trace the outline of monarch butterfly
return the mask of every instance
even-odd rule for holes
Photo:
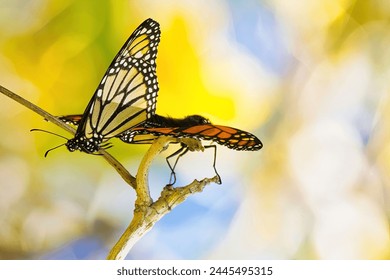
[[[138,125],[155,114],[158,89],[158,84],[156,74],[156,63],[157,49],[160,39],[160,31],[159,24],[155,21],[151,19],[147,19],[135,30],[120,50],[111,63],[82,115],[78,115],[78,126],[74,138],[68,140],[65,144],[69,151],[79,150],[88,153],[93,153],[99,150],[102,143]]]
[[[193,115],[180,119],[162,116],[155,114],[150,118],[139,126],[130,129],[121,134],[116,136],[126,143],[137,144],[151,144],[155,138],[163,135],[178,138],[188,137],[203,140],[210,140],[234,150],[245,151],[255,151],[260,149],[264,146],[257,137],[252,134],[235,128],[219,125],[212,124],[208,119],[198,115]],[[174,185],[176,178],[174,170],[180,157],[187,153],[189,148],[183,144],[181,148],[166,158],[167,163],[171,170],[171,177],[169,185]],[[77,125],[81,115],[69,115],[60,117],[61,120]],[[209,145],[204,148],[214,148],[214,160],[213,167],[215,172],[221,184],[221,179],[215,167],[216,161],[216,145]],[[169,163],[169,158],[178,155],[173,166]]]
[[[142,135],[163,136],[161,135],[172,136],[177,138],[186,137],[195,138],[205,140],[210,140],[234,150],[247,151],[254,151],[262,148],[262,143],[257,137],[249,133],[235,128],[219,125],[214,125],[207,119],[198,115],[193,115],[180,119],[163,117],[156,114],[150,119],[145,122],[141,127],[137,126],[117,136],[119,138],[123,141],[129,143],[150,143],[151,138],[147,140],[140,137]]]
[[[253,151],[261,149],[263,144],[257,137],[252,134],[235,128],[219,125],[213,125],[208,119],[198,115],[193,115],[180,119],[163,117],[156,114],[150,119],[144,123],[142,127],[136,127],[117,136],[124,142],[133,143],[149,143],[152,139],[150,136],[158,137],[163,135],[178,138],[188,137],[200,140],[210,140],[234,150],[245,151]],[[175,168],[180,158],[188,152],[189,148],[183,144],[181,148],[166,158],[167,163],[171,170],[171,176],[169,185],[173,185],[176,181]],[[218,179],[218,184],[222,183],[221,178],[216,169],[216,145],[206,145],[205,148],[214,148],[214,156],[213,167]],[[169,163],[169,158],[178,155],[173,166]],[[145,135],[149,136],[146,139],[141,137]]]

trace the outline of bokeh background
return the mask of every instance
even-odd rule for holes
[[[224,184],[208,186],[203,193],[194,195],[161,220],[131,251],[128,259],[388,259],[390,255],[389,223],[390,159],[390,2],[385,0],[325,0],[321,1],[301,0],[284,1],[280,0],[218,0],[212,1],[176,0],[113,1],[41,0],[0,0],[0,84],[56,115],[82,113],[111,60],[134,29],[145,19],[151,17],[160,23],[162,32],[157,62],[160,88],[157,113],[179,118],[191,114],[202,114],[217,124],[228,125],[252,132],[264,142],[264,148],[257,152],[238,152],[222,147],[218,148],[217,167]],[[42,128],[69,137],[71,136],[5,96],[0,95],[0,259],[103,259],[133,217],[134,192],[103,159],[77,152],[71,154],[63,147],[43,157],[44,151],[64,142],[61,138],[46,134],[28,132],[32,128]],[[177,186],[184,185],[195,179],[213,176],[212,151],[187,154],[179,163]],[[114,140],[111,151],[134,175],[147,146],[130,145]],[[170,177],[164,158],[172,151],[172,147],[154,162],[150,174],[151,193],[156,198]]]

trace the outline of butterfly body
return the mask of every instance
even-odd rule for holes
[[[102,141],[97,139],[91,138],[87,139],[83,136],[78,138],[69,139],[65,145],[70,152],[77,150],[88,153],[93,153],[99,150],[100,146],[100,145]]]
[[[179,118],[165,117],[155,114],[155,115],[146,121],[144,125],[146,127],[189,127],[197,125],[205,124],[209,124],[210,122],[208,119],[202,116],[198,115],[191,115],[184,118]]]

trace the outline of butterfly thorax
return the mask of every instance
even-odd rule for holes
[[[148,127],[181,127],[181,128],[185,127],[189,127],[197,125],[208,124],[210,124],[210,121],[206,118],[202,116],[198,115],[191,115],[181,119],[177,118],[168,117],[164,117],[156,114],[146,121],[145,126]]]
[[[77,150],[88,153],[93,153],[99,150],[100,148],[100,144],[102,141],[96,138],[87,138],[84,136],[80,136],[82,137],[76,137],[72,139],[69,139],[67,143],[65,144],[69,151],[72,152],[76,150]]]

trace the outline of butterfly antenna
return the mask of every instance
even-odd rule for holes
[[[62,143],[64,144],[61,144],[46,151],[44,155],[44,157],[47,157],[48,153],[53,150],[65,145],[67,143]]]
[[[110,143],[106,143],[102,145],[100,145],[100,148],[106,149],[105,150],[110,148],[114,146]],[[104,155],[101,153],[94,153],[91,155]]]
[[[30,132],[36,132],[34,131],[43,132],[57,136],[64,139],[69,140],[69,139],[61,135],[48,131],[40,129],[31,129]],[[47,157],[48,153],[53,150],[58,148],[66,144],[67,143],[62,143],[64,144],[61,144],[46,151],[44,155],[44,157]]]
[[[61,135],[48,131],[40,129],[31,129],[30,132],[39,131],[39,132],[43,132],[57,136],[67,140],[69,140],[69,139]]]

